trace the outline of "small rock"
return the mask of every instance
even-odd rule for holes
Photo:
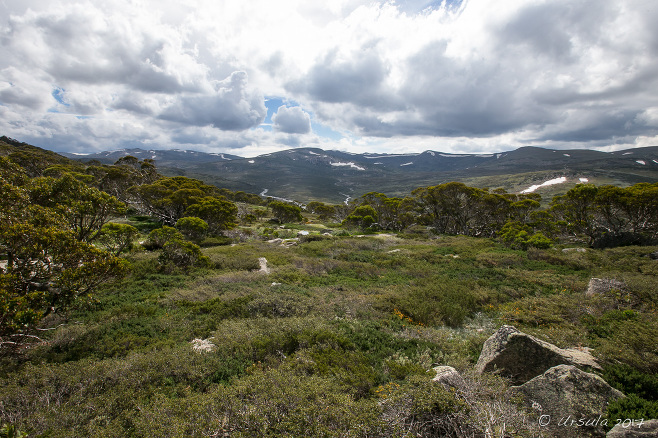
[[[259,262],[260,268],[259,272],[266,273],[264,274],[269,274],[270,272],[270,270],[267,266],[267,262],[266,258],[262,257],[261,256],[258,260]]]
[[[654,260],[658,260],[658,251],[654,252],[649,254],[650,259]]]
[[[600,377],[594,374],[584,372],[572,365],[559,365],[551,368],[541,375],[534,378],[522,385],[513,388],[514,392],[522,394],[528,407],[533,407],[535,411],[539,411],[537,420],[541,426],[556,433],[561,437],[606,437],[601,422],[605,415],[609,403],[625,396],[621,392],[611,387]]]
[[[305,236],[309,235],[309,231],[303,230],[302,230],[297,233],[298,238],[299,237],[301,236]]]
[[[445,387],[450,387],[458,389],[460,388],[464,388],[466,384],[463,378],[460,374],[455,368],[448,366],[437,366],[432,369],[436,372],[436,376],[431,380],[441,384]]]
[[[569,252],[575,252],[584,253],[587,251],[586,248],[565,248],[561,251],[566,253]]]
[[[192,347],[195,352],[212,352],[217,347],[210,341],[214,338],[202,339],[197,338],[191,341]]]
[[[585,351],[570,349],[562,349],[554,345],[521,332],[512,326],[503,325],[500,329],[485,341],[481,354],[476,365],[476,369],[479,373],[488,372],[498,372],[503,376],[511,379],[513,384],[521,384],[543,373],[548,369],[557,365],[566,364],[589,368],[601,369],[593,356]]]
[[[626,284],[624,282],[612,279],[600,278],[591,278],[589,282],[587,291],[585,292],[586,296],[592,296],[609,292],[614,289],[615,290],[622,290],[622,291],[626,288]]]
[[[607,433],[606,438],[651,438],[658,437],[658,420],[654,419],[646,421],[641,422],[636,420],[625,428],[625,424],[621,423],[616,425]]]
[[[284,240],[280,238],[277,238],[269,240],[266,242],[273,244],[281,244],[283,241]]]

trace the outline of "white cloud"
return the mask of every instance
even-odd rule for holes
[[[223,2],[204,0],[109,0],[101,3],[78,0],[4,0],[0,10],[0,90],[0,133],[39,144],[83,148],[112,148],[124,144],[157,144],[160,148],[185,144],[186,148],[253,153],[312,143],[321,147],[393,152],[431,149],[449,152],[492,152],[528,144],[560,148],[591,147],[611,149],[649,144],[658,137],[658,27],[658,6],[644,0],[511,0],[505,1],[343,0],[321,3],[302,0]],[[265,118],[264,95],[300,103],[304,110],[284,107],[273,118],[273,133],[257,127]],[[345,137],[339,142],[310,133],[308,116]]]
[[[283,105],[278,108],[277,112],[273,115],[272,120],[274,124],[274,130],[290,134],[305,134],[310,132],[311,130],[310,116],[299,107],[287,107]]]

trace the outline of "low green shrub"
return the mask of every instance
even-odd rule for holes
[[[167,226],[163,226],[150,232],[147,239],[143,244],[144,248],[148,250],[153,250],[162,249],[165,245],[167,243],[173,240],[184,240],[184,237],[179,231],[172,227]]]
[[[177,268],[181,268],[185,269],[194,266],[204,267],[209,265],[210,261],[208,257],[202,254],[199,246],[193,243],[179,239],[173,239],[165,243],[159,256],[158,261],[163,268],[168,271],[172,271]]]
[[[622,422],[627,419],[636,420],[634,421],[654,419],[658,418],[658,401],[645,399],[640,397],[636,394],[631,394],[626,397],[610,402],[607,409],[608,426],[614,426],[618,421]]]
[[[624,364],[609,364],[604,367],[602,378],[612,386],[626,394],[635,394],[639,397],[653,401],[658,401],[658,375],[645,373],[641,372],[634,368]]]
[[[468,281],[460,281],[439,277],[427,280],[401,291],[390,299],[393,306],[409,317],[414,322],[427,325],[439,325],[443,324],[453,327],[461,325],[466,318],[482,308],[486,298],[480,287]]]
[[[198,243],[199,246],[203,248],[207,248],[211,247],[220,246],[230,245],[232,243],[232,239],[224,236],[218,236],[214,237],[207,237]]]
[[[197,217],[184,217],[179,219],[176,223],[175,227],[179,231],[184,235],[186,239],[193,241],[199,241],[203,239],[206,235],[208,233],[209,227],[207,222]]]

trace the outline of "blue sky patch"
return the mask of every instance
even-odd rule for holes
[[[276,112],[280,106],[289,103],[282,98],[278,97],[265,97],[265,105],[267,109],[267,114],[262,124],[272,125],[272,117]],[[291,106],[297,106],[296,104]]]
[[[51,93],[54,99],[60,104],[64,106],[68,107],[71,105],[65,101],[64,98],[65,90],[59,87],[57,87]]]
[[[320,137],[326,138],[332,140],[337,141],[345,137],[340,133],[323,124],[316,122],[312,119],[311,122],[312,131]]]

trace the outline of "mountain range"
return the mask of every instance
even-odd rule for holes
[[[641,182],[658,182],[658,146],[631,149],[612,152],[589,150],[557,150],[529,146],[510,151],[488,154],[452,154],[428,150],[421,153],[399,154],[352,153],[314,148],[298,148],[247,158],[226,154],[179,150],[159,150],[125,149],[85,155],[65,153],[61,155],[80,160],[96,160],[111,164],[124,155],[154,159],[160,172],[168,176],[185,175],[225,188],[304,202],[315,200],[338,203],[374,190],[392,196],[405,196],[415,188],[453,181],[459,181],[475,187],[503,188],[509,192],[536,191],[546,200],[557,194],[563,193],[578,183],[585,182],[626,186]]]

